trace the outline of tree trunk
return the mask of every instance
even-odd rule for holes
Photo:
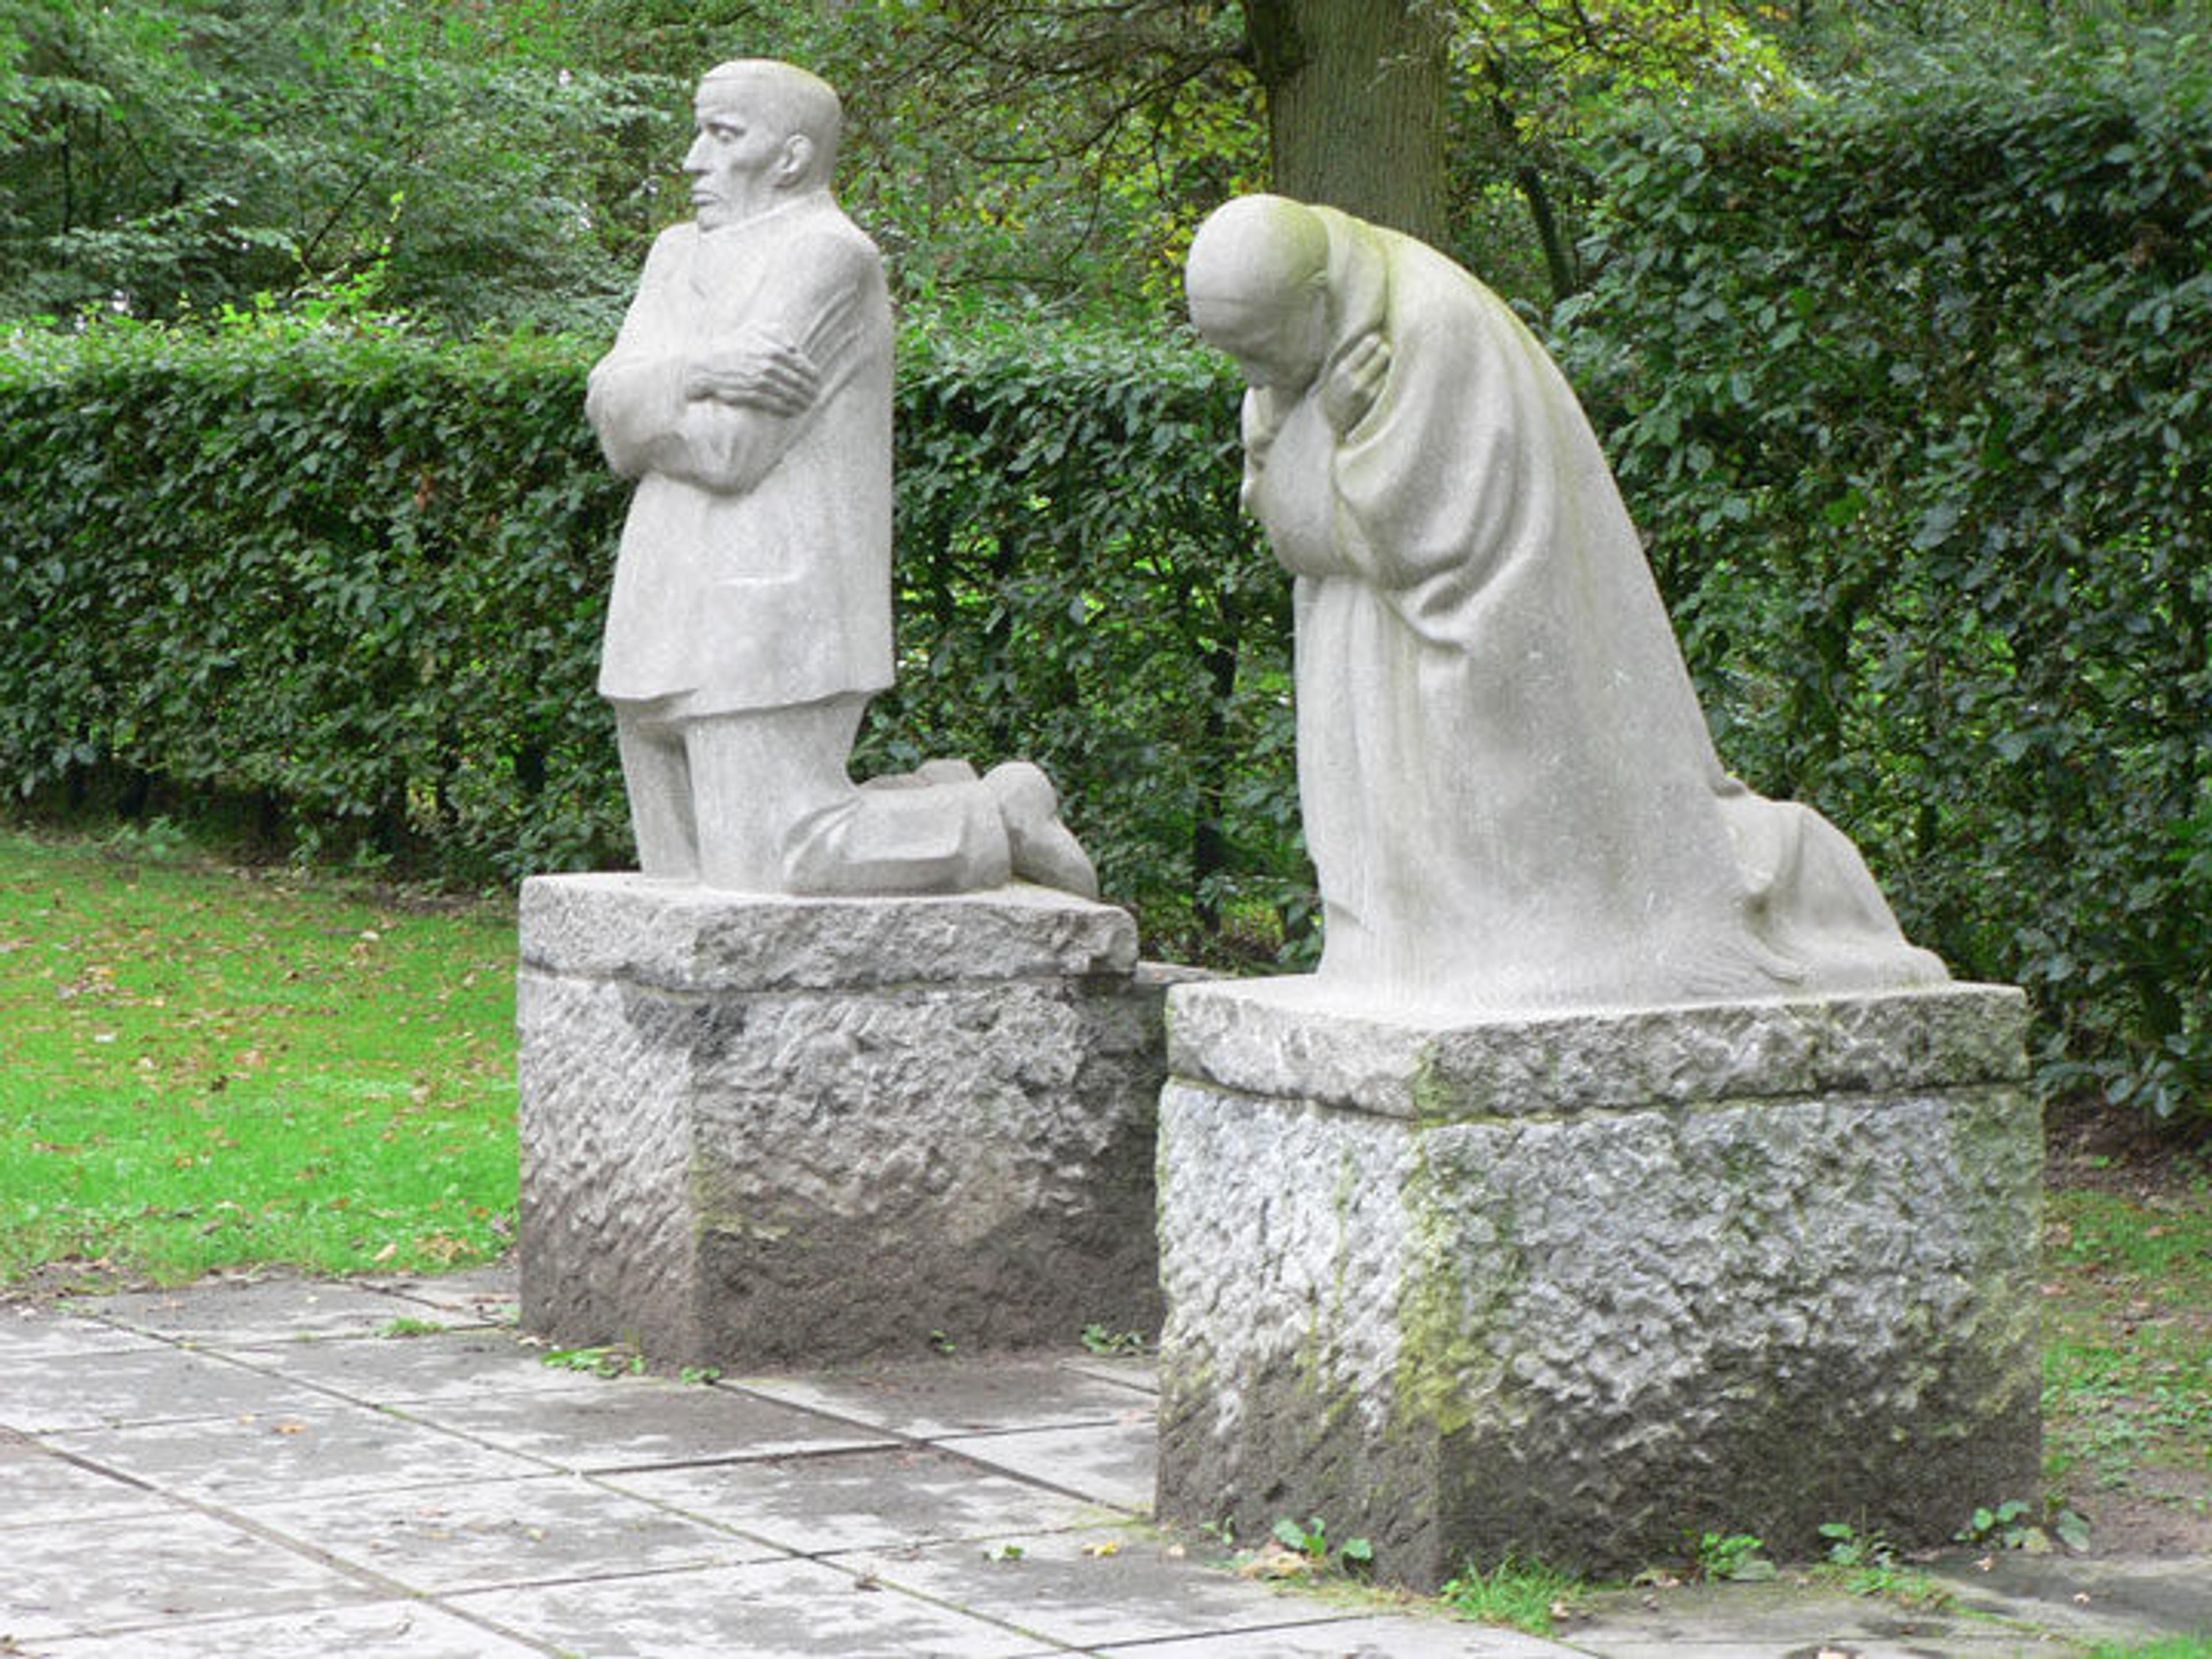
[[[1437,244],[1447,241],[1446,129],[1447,40],[1437,0],[1248,0],[1245,11],[1255,67],[1267,103],[1273,188],[1297,199],[1328,204]]]

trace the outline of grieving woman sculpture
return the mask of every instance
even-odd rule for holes
[[[1041,770],[1009,762],[981,778],[963,761],[934,761],[920,772],[856,788],[846,764],[868,696],[892,683],[890,592],[892,324],[879,253],[829,194],[842,114],[836,91],[809,72],[778,61],[746,59],[713,69],[697,89],[697,136],[684,160],[697,216],[657,240],[614,348],[591,372],[586,411],[615,471],[638,482],[620,545],[599,684],[613,707],[642,873],[752,892],[859,894],[957,890],[994,886],[1016,874],[1094,896],[1097,879]]]
[[[1295,578],[1298,770],[1303,816],[1324,901],[1325,946],[1316,985],[1333,996],[1486,1010],[1632,1006],[1902,987],[1946,979],[1939,960],[1907,943],[1852,843],[1811,809],[1757,796],[1722,769],[1634,529],[1584,414],[1549,357],[1495,295],[1426,245],[1329,209],[1259,195],[1231,201],[1206,222],[1188,256],[1187,289],[1194,325],[1243,369],[1244,501]]]

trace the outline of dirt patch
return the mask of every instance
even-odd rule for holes
[[[41,1264],[27,1271],[21,1278],[0,1284],[0,1305],[26,1305],[46,1309],[70,1297],[106,1295],[158,1287],[158,1282],[143,1274],[119,1267],[104,1258],[69,1257]],[[219,1274],[216,1278],[236,1276]]]
[[[2212,1174],[2212,1114],[2203,1114],[2185,1123],[2160,1122],[2139,1111],[2117,1111],[2096,1099],[2053,1103],[2046,1113],[2046,1182],[2061,1189],[2109,1191],[2142,1200],[2186,1192],[2192,1182]]]
[[[2092,1523],[2090,1555],[2116,1558],[2159,1558],[2212,1556],[2212,1514],[2200,1507],[2203,1497],[2169,1496],[2159,1493],[2111,1493],[2092,1498],[2084,1512]],[[2143,1486],[2156,1488],[2183,1484],[2183,1477],[2172,1471],[2147,1470],[2138,1478]]]

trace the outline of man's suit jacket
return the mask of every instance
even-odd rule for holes
[[[678,718],[799,704],[842,693],[871,693],[890,684],[891,321],[879,252],[823,191],[747,222],[707,233],[690,222],[667,229],[655,242],[615,346],[591,373],[586,411],[617,472],[639,479],[621,544],[605,639],[599,690],[611,700],[669,700],[663,711]],[[790,417],[684,395],[687,361],[712,344],[756,333],[805,350],[821,374],[818,396],[808,410]]]

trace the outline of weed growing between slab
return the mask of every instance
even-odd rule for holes
[[[1534,1635],[1549,1637],[1558,1623],[1571,1616],[1575,1601],[1584,1589],[1578,1581],[1542,1565],[1509,1559],[1486,1572],[1470,1561],[1458,1577],[1444,1583],[1438,1595],[1446,1607],[1463,1618],[1516,1628]]]
[[[425,908],[396,894],[222,867],[180,848],[134,844],[128,860],[0,830],[0,1024],[9,1035],[9,1065],[0,1073],[0,1283],[40,1278],[135,1276],[180,1283],[216,1268],[281,1264],[318,1272],[438,1271],[497,1255],[512,1238],[517,1196],[512,913],[502,906]]]

